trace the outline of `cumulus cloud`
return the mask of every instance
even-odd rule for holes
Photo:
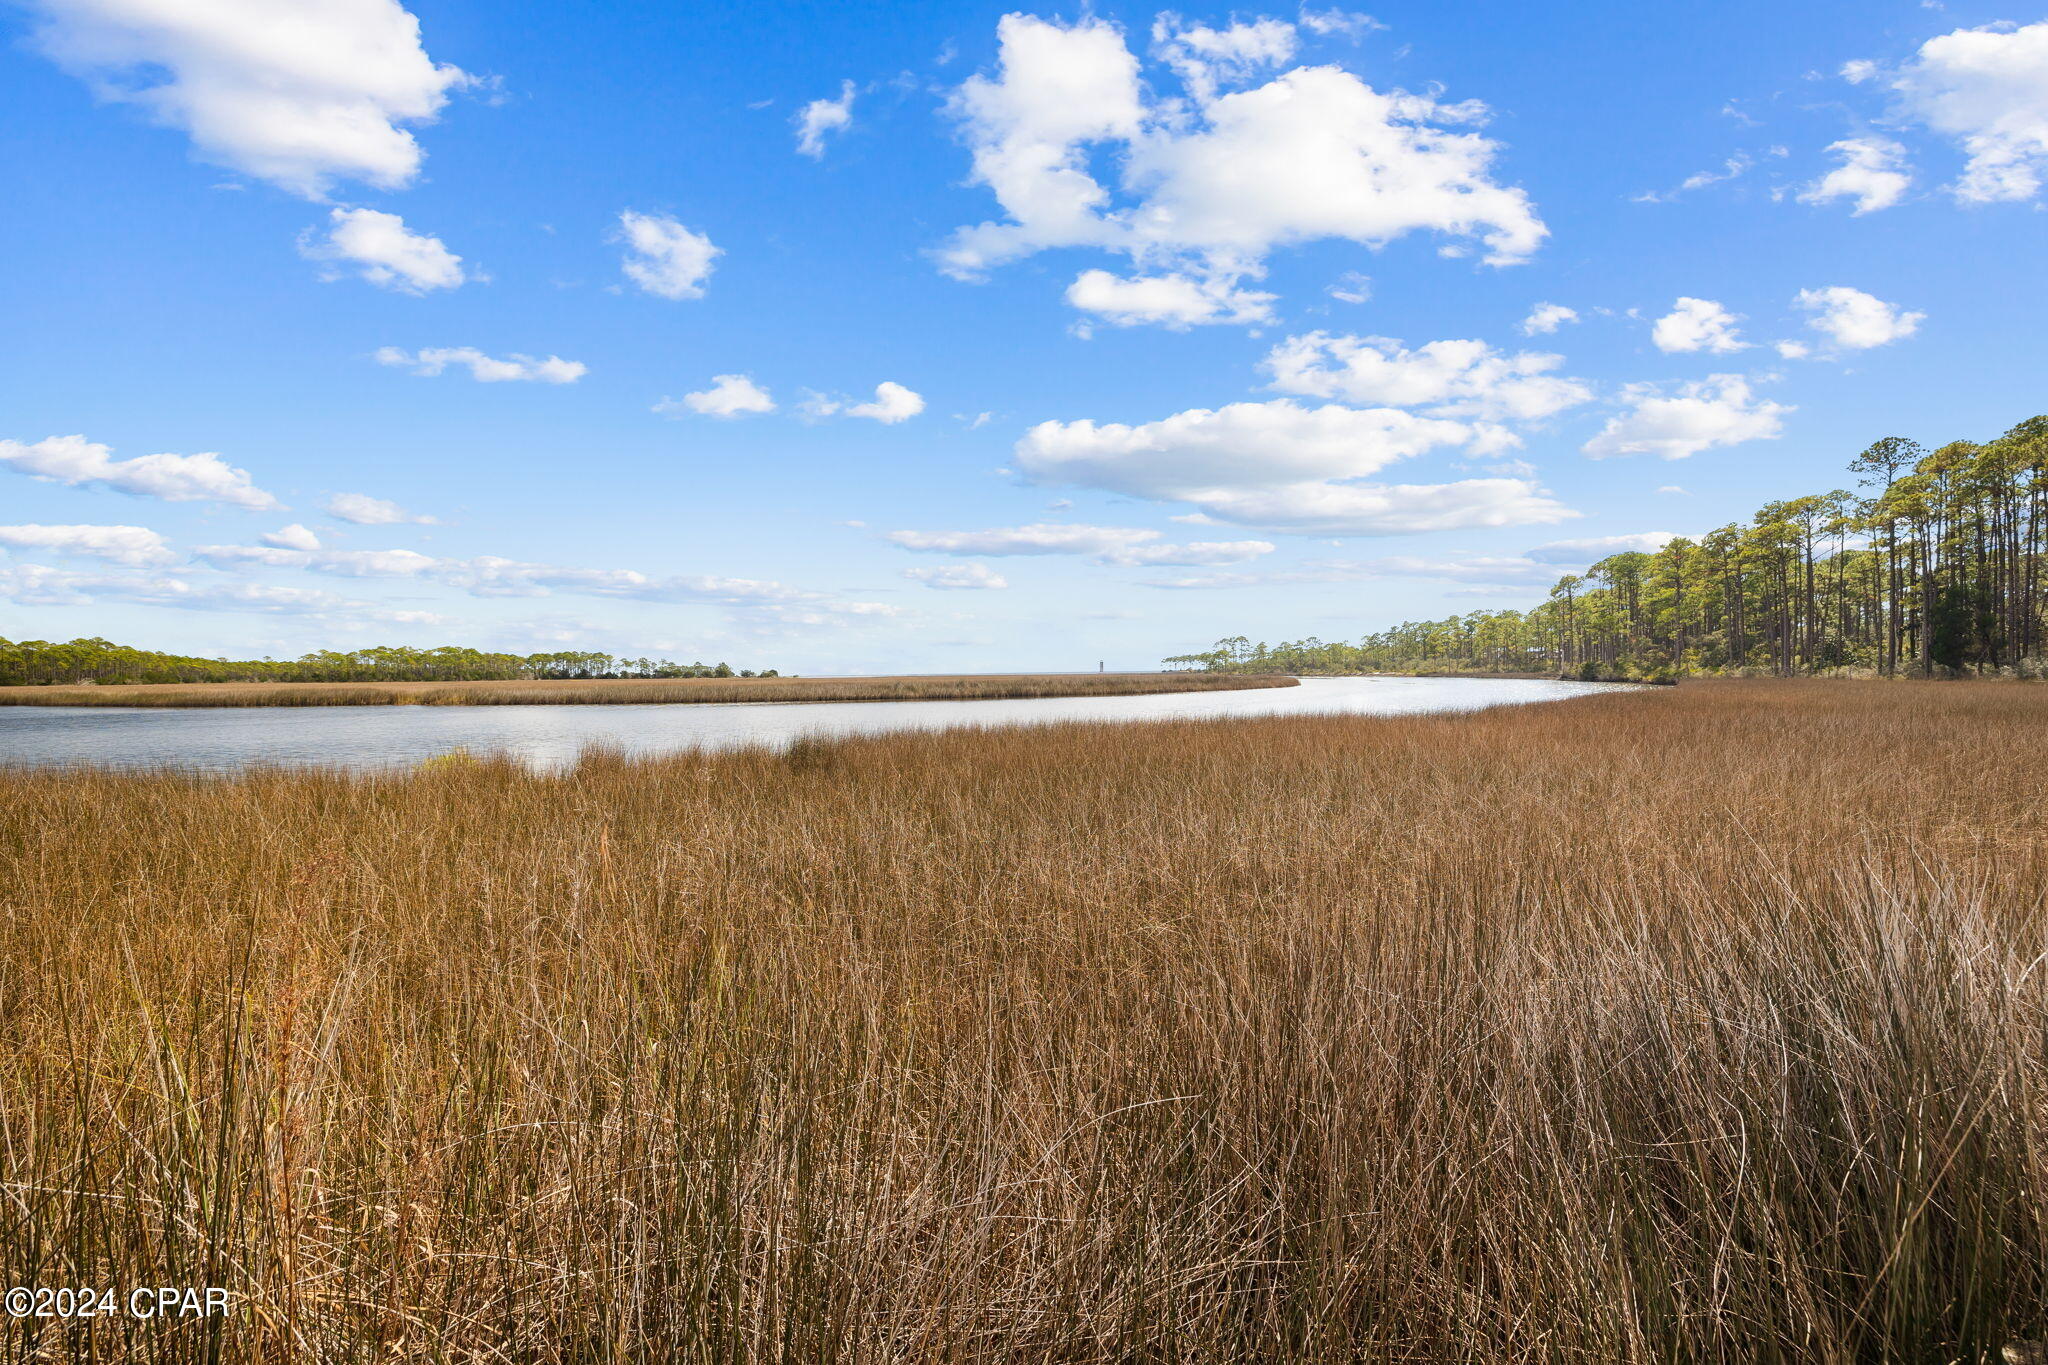
[[[622,212],[616,237],[627,249],[621,271],[642,290],[659,297],[677,301],[702,297],[715,258],[724,253],[706,236],[688,229],[671,216],[641,213],[629,210]]]
[[[677,415],[685,411],[721,418],[734,418],[742,415],[773,412],[776,406],[769,391],[755,383],[750,376],[739,374],[715,375],[710,388],[685,394],[680,401],[665,398],[652,409],[662,415]]]
[[[1740,318],[1715,301],[1683,296],[1677,300],[1672,312],[1657,320],[1652,329],[1652,342],[1665,353],[1685,353],[1705,351],[1721,354],[1742,350],[1747,346],[1735,325]]]
[[[984,556],[1082,555],[1110,565],[1187,565],[1236,563],[1270,553],[1277,547],[1265,541],[1204,542],[1161,544],[1163,533],[1152,529],[1040,523],[1026,526],[969,531],[941,532],[900,531],[887,533],[885,538],[904,548],[918,552]]]
[[[1157,16],[1152,30],[1154,55],[1172,69],[1194,99],[1205,104],[1214,98],[1219,87],[1240,85],[1273,68],[1283,66],[1294,56],[1298,35],[1294,25],[1264,17],[1248,23],[1234,22],[1222,29],[1186,24],[1179,15],[1169,12]]]
[[[1554,334],[1563,324],[1576,323],[1580,315],[1573,308],[1553,303],[1543,302],[1537,304],[1520,325],[1520,331],[1526,336]]]
[[[0,527],[0,546],[41,551],[75,557],[95,558],[136,567],[174,563],[178,559],[160,534],[148,528],[129,525],[59,525],[27,524]]]
[[[543,359],[517,353],[502,359],[492,357],[474,347],[428,348],[411,353],[396,347],[385,346],[375,352],[375,359],[382,365],[408,367],[418,376],[439,376],[451,365],[466,367],[478,382],[537,382],[560,385],[574,383],[587,373],[587,366],[551,355]]]
[[[844,131],[852,125],[851,109],[856,95],[856,88],[852,80],[845,80],[838,99],[816,99],[804,105],[793,119],[799,153],[817,159],[823,156],[826,134]]]
[[[1549,374],[1564,362],[1560,355],[1531,352],[1505,355],[1479,340],[1441,340],[1409,350],[1395,339],[1314,333],[1290,337],[1275,346],[1262,363],[1276,391],[1355,403],[1421,409],[1434,415],[1491,420],[1537,421],[1592,399],[1592,390],[1581,381]]]
[[[1547,234],[1524,193],[1492,178],[1497,144],[1468,127],[1485,119],[1484,105],[1374,88],[1336,66],[1300,67],[1237,90],[1292,57],[1294,26],[1270,20],[1213,29],[1162,16],[1155,51],[1180,76],[1187,98],[1153,100],[1120,28],[1088,17],[1069,26],[1014,12],[999,22],[999,70],[963,82],[948,105],[973,156],[972,180],[991,189],[1007,218],[961,229],[938,254],[943,270],[973,279],[995,266],[1049,248],[1089,247],[1127,255],[1138,269],[1129,279],[1084,276],[1070,293],[1077,305],[1123,303],[1100,311],[1124,322],[1256,321],[1264,312],[1238,285],[1263,274],[1265,257],[1274,249],[1332,237],[1378,247],[1411,232],[1429,231],[1480,242],[1490,263],[1526,260]],[[1113,185],[1097,181],[1090,162],[1096,152],[1111,152],[1119,172]]]
[[[1870,349],[1913,335],[1926,314],[1906,311],[1862,291],[1841,285],[1818,289],[1802,290],[1795,299],[1797,306],[1811,314],[1807,325],[1826,336],[1843,349]]]
[[[903,577],[922,583],[929,588],[947,590],[989,590],[1002,589],[1008,586],[1006,580],[983,564],[972,563],[903,570]]]
[[[418,20],[394,0],[206,0],[29,0],[39,19],[34,41],[53,59],[91,83],[99,97],[138,106],[157,122],[188,134],[199,157],[311,198],[322,198],[338,179],[395,190],[410,182],[419,170],[423,152],[406,126],[432,122],[452,91],[470,80],[459,68],[431,61],[421,44]]]
[[[2038,196],[2048,164],[2048,20],[2020,27],[1996,26],[1959,30],[1928,40],[1912,59],[1888,74],[1870,63],[1857,64],[1867,80],[1883,75],[1897,102],[1894,115],[1956,140],[1968,158],[1961,177],[1948,189],[1965,204],[2028,201]]]
[[[1799,202],[1820,204],[1843,198],[1855,200],[1853,213],[1858,216],[1887,208],[1899,202],[1912,183],[1904,145],[1883,137],[1864,137],[1839,140],[1826,149],[1842,163],[1800,191]]]
[[[1225,323],[1238,324],[1270,320],[1273,294],[1237,289],[1226,279],[1174,273],[1154,276],[1119,277],[1104,269],[1091,269],[1081,273],[1065,293],[1068,304],[1119,327],[1153,323],[1178,331],[1197,324]]]
[[[1670,461],[1685,458],[1711,448],[1724,447],[1759,439],[1773,439],[1782,434],[1781,417],[1793,408],[1757,398],[1745,377],[1725,373],[1670,389],[1650,384],[1630,385],[1622,394],[1628,409],[1609,420],[1604,429],[1581,449],[1594,459],[1648,453]]]
[[[471,277],[465,273],[461,257],[449,251],[438,238],[411,232],[399,215],[364,208],[337,208],[330,213],[330,227],[324,240],[309,234],[300,237],[299,250],[305,258],[329,265],[325,278],[339,278],[344,268],[352,268],[362,278],[381,287],[418,295],[437,289],[453,289]]]
[[[436,519],[431,516],[413,514],[394,502],[356,493],[341,493],[332,496],[324,506],[326,512],[337,519],[359,525],[436,524]]]
[[[320,549],[321,543],[317,535],[302,524],[291,523],[273,532],[263,533],[259,538],[266,546],[305,551]]]
[[[874,400],[845,408],[846,415],[874,420],[884,424],[895,424],[908,420],[924,411],[926,404],[922,396],[902,385],[891,381],[885,381],[877,385]]]
[[[212,501],[253,511],[271,510],[281,506],[276,498],[253,485],[248,471],[228,465],[217,453],[147,455],[125,460],[113,460],[111,448],[76,435],[54,436],[32,444],[0,439],[0,465],[37,479],[75,486],[96,486],[167,501]]]
[[[855,404],[844,398],[814,394],[802,405],[805,412],[818,417],[837,415],[870,419],[886,425],[892,425],[908,420],[924,411],[926,403],[921,395],[896,382],[884,381],[876,387],[874,400]]]
[[[1377,534],[1556,521],[1575,515],[1526,478],[1475,479],[1443,484],[1393,485],[1360,483],[1398,460],[1482,441],[1489,433],[1464,423],[1387,408],[1357,409],[1334,404],[1311,408],[1284,399],[1187,411],[1145,424],[1047,421],[1030,429],[1015,447],[1018,469],[1032,481],[1093,487],[1153,500],[1184,502],[1221,521],[1304,534]]]

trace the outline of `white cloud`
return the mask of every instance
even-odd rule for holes
[[[267,546],[304,551],[316,550],[322,547],[317,535],[302,524],[291,523],[273,532],[264,533],[258,538]]]
[[[253,486],[248,471],[228,465],[218,454],[153,454],[126,460],[112,460],[110,447],[73,435],[51,437],[33,444],[0,439],[0,464],[37,479],[77,486],[101,486],[137,496],[155,497],[167,501],[214,501],[256,512],[280,507],[276,497]]]
[[[396,190],[411,181],[419,171],[422,150],[403,125],[430,122],[467,76],[453,66],[433,63],[421,46],[418,20],[395,0],[185,0],[30,0],[41,17],[35,40],[56,62],[91,82],[99,97],[138,105],[157,122],[186,132],[200,157],[318,200],[341,178]]]
[[[1187,590],[1339,583],[1386,578],[1421,579],[1465,585],[1469,595],[1499,595],[1540,591],[1554,581],[1562,567],[1583,566],[1622,551],[1653,552],[1675,537],[1667,532],[1646,533],[1550,542],[1517,555],[1473,556],[1451,559],[1398,555],[1365,560],[1315,560],[1292,569],[1263,572],[1203,575],[1146,582],[1149,587]]]
[[[2048,20],[2021,27],[1995,26],[1955,31],[1930,40],[1886,82],[1897,97],[1896,115],[1957,140],[1968,157],[1962,176],[1949,188],[1959,201],[1970,204],[2031,200],[2039,194],[2048,164]],[[1859,64],[1876,76],[1874,63]]]
[[[797,136],[797,150],[803,155],[817,159],[823,156],[825,135],[843,131],[852,125],[851,109],[856,95],[856,88],[852,80],[845,80],[838,99],[816,99],[804,105],[793,119]]]
[[[1806,343],[1794,340],[1782,340],[1774,343],[1774,348],[1782,359],[1795,360],[1808,358],[1812,353],[1812,348]]]
[[[1185,24],[1177,13],[1167,12],[1157,16],[1152,31],[1154,55],[1171,68],[1197,102],[1208,103],[1220,87],[1244,84],[1271,68],[1283,67],[1293,56],[1298,42],[1294,25],[1263,16],[1251,23],[1233,22],[1225,29]]]
[[[1173,579],[1147,581],[1146,586],[1163,589],[1194,590],[1343,583],[1390,578],[1419,579],[1481,586],[1491,594],[1535,591],[1555,576],[1556,570],[1520,556],[1474,557],[1455,560],[1432,559],[1415,556],[1391,556],[1367,560],[1313,560],[1293,569],[1262,572],[1196,575]]]
[[[1657,320],[1653,327],[1652,340],[1659,349],[1667,353],[1709,352],[1724,354],[1744,349],[1747,345],[1741,338],[1735,324],[1740,318],[1715,301],[1683,296],[1677,300],[1672,312]]]
[[[587,366],[551,355],[543,359],[517,353],[502,359],[492,357],[474,347],[428,348],[410,353],[399,348],[386,346],[375,352],[375,358],[381,365],[410,367],[419,376],[439,376],[451,365],[465,366],[478,382],[537,382],[560,385],[574,383],[587,373]]]
[[[1007,581],[983,564],[972,563],[903,570],[903,576],[933,589],[954,590],[990,590],[1007,588]]]
[[[646,292],[672,301],[700,298],[716,257],[724,253],[704,235],[689,229],[670,216],[639,213],[629,210],[622,212],[617,237],[629,249],[621,265],[624,275]]]
[[[1630,385],[1622,395],[1629,406],[1581,449],[1594,459],[1636,454],[1651,454],[1667,460],[1685,458],[1711,448],[1731,446],[1752,440],[1777,438],[1781,433],[1781,417],[1793,408],[1755,398],[1747,380],[1738,375],[1724,374],[1677,386],[1675,392],[1649,384]]]
[[[755,383],[750,376],[739,374],[714,375],[711,388],[685,394],[680,402],[665,398],[652,409],[662,415],[676,415],[685,410],[719,418],[733,418],[741,415],[773,412],[776,406],[769,391]]]
[[[1841,164],[1800,191],[1799,202],[1820,204],[1843,198],[1855,199],[1854,214],[1858,216],[1893,206],[1902,198],[1913,180],[1906,159],[1906,148],[1894,140],[1878,137],[1844,139],[1831,144],[1827,150],[1840,158]]]
[[[1311,409],[1283,399],[1190,410],[1146,424],[1047,421],[1031,428],[1016,446],[1017,467],[1033,481],[1093,487],[1153,500],[1187,502],[1220,521],[1307,534],[1375,534],[1554,521],[1574,516],[1527,479],[1477,479],[1436,485],[1374,485],[1357,483],[1396,461],[1446,447],[1471,446],[1489,433],[1463,423],[1386,408],[1356,409],[1333,404]]]
[[[1807,326],[1829,337],[1836,345],[1845,349],[1871,349],[1914,334],[1925,313],[1909,313],[1864,292],[1843,285],[1801,291],[1794,302],[1812,315]]]
[[[218,567],[254,565],[276,568],[301,568],[339,576],[368,578],[416,577],[444,562],[435,557],[405,549],[371,550],[304,550],[269,545],[261,546],[200,546],[193,551],[196,557]]]
[[[1563,324],[1576,323],[1580,315],[1573,308],[1553,303],[1543,302],[1537,304],[1519,326],[1524,336],[1556,333]]]
[[[355,493],[341,493],[332,496],[325,505],[324,510],[337,519],[359,525],[436,524],[436,519],[430,516],[412,514],[394,502]]]
[[[1483,120],[1484,106],[1373,88],[1337,67],[1296,68],[1246,90],[1222,90],[1288,58],[1292,27],[1270,20],[1215,30],[1162,19],[1160,53],[1182,76],[1189,98],[1148,100],[1137,60],[1114,24],[1087,17],[1070,26],[1012,13],[999,22],[1000,70],[962,83],[949,105],[973,154],[972,179],[992,191],[1008,217],[959,230],[938,256],[944,270],[971,279],[992,267],[1049,248],[1088,247],[1126,254],[1138,268],[1132,284],[1181,277],[1215,300],[1241,294],[1239,282],[1262,276],[1266,255],[1278,248],[1332,237],[1376,247],[1417,230],[1480,239],[1492,264],[1525,260],[1547,234],[1524,193],[1492,179],[1496,143],[1457,126]],[[1182,288],[1178,305],[1123,309],[1122,321],[1209,322],[1219,308],[1195,309]],[[1089,158],[1097,149],[1120,153],[1114,190],[1094,177]],[[1081,299],[1107,297],[1104,280],[1081,287]],[[1244,322],[1261,315],[1241,303],[1230,309]]]
[[[1548,374],[1563,363],[1562,356],[1532,352],[1503,355],[1479,340],[1441,340],[1407,350],[1395,339],[1314,333],[1288,338],[1276,345],[1261,364],[1273,377],[1272,388],[1281,392],[1359,403],[1418,408],[1437,416],[1526,421],[1539,420],[1592,399],[1592,390],[1581,381]]]
[[[1361,273],[1355,271],[1346,273],[1326,291],[1334,298],[1342,302],[1363,304],[1371,300],[1371,278]]]
[[[891,381],[884,381],[877,386],[874,399],[864,403],[851,403],[845,399],[814,393],[802,406],[805,413],[819,417],[838,415],[871,419],[886,425],[892,425],[908,420],[924,411],[926,404],[922,396],[902,385]]]
[[[137,567],[174,563],[178,557],[168,547],[163,537],[152,529],[129,525],[58,525],[26,524],[0,527],[0,546],[45,551],[69,556],[95,558]]]
[[[414,294],[459,286],[468,279],[460,257],[449,251],[438,238],[410,232],[399,215],[363,208],[336,207],[330,214],[331,226],[325,240],[317,240],[309,233],[300,238],[299,250],[306,258],[336,266],[352,265],[363,279],[380,286]],[[339,278],[337,267],[329,271],[326,278]]]
[[[924,411],[926,404],[922,396],[902,385],[891,381],[884,381],[877,386],[873,401],[847,407],[845,411],[848,416],[871,419],[886,425],[896,424],[908,420]]]
[[[1118,565],[1186,565],[1236,563],[1272,552],[1277,547],[1265,541],[1203,542],[1160,544],[1164,533],[1152,529],[1040,523],[1025,526],[974,531],[940,532],[899,531],[887,533],[884,538],[910,551],[956,555],[1010,556],[1033,555],[1086,555],[1100,563]]]
[[[727,607],[738,620],[759,627],[823,626],[901,614],[901,609],[884,604],[849,601],[771,581],[688,574],[660,576],[622,569],[590,569],[521,561],[497,556],[445,559],[408,550],[294,550],[278,546],[199,546],[194,555],[220,569],[285,568],[354,579],[384,578],[441,584],[483,598],[538,598],[563,593],[609,599]]]
[[[1690,496],[1689,491],[1681,486],[1675,485],[1662,485],[1655,489],[1655,493],[1662,495]]]
[[[1228,280],[1177,273],[1121,278],[1103,269],[1090,269],[1080,274],[1066,292],[1067,303],[1082,311],[1096,314],[1114,325],[1160,324],[1177,331],[1198,324],[1220,323],[1243,324],[1270,320],[1273,294],[1235,289]]]
[[[1589,564],[1613,554],[1625,552],[1654,553],[1676,537],[1675,533],[1659,531],[1557,541],[1538,546],[1525,552],[1525,557],[1540,564],[1551,565]]]
[[[1155,530],[1060,524],[1034,524],[1021,527],[952,532],[899,531],[886,533],[884,538],[912,551],[958,555],[1012,556],[1017,555],[1108,555],[1162,536]]]
[[[273,615],[341,616],[361,620],[389,620],[396,616],[365,602],[354,602],[320,590],[243,583],[195,582],[187,578],[153,574],[143,576],[71,572],[37,564],[0,565],[0,598],[28,605],[81,606],[103,599],[187,610],[246,612]]]
[[[1319,36],[1339,35],[1355,40],[1370,32],[1383,30],[1387,27],[1367,14],[1333,8],[1319,11],[1303,7],[1299,12],[1299,20],[1302,27]]]
[[[1686,178],[1676,188],[1669,191],[1648,191],[1631,196],[1634,203],[1667,203],[1693,191],[1739,178],[1754,166],[1754,160],[1748,153],[1739,153],[1726,159],[1721,170],[1698,172]]]
[[[1258,540],[1219,542],[1190,542],[1175,544],[1150,544],[1130,547],[1103,557],[1103,562],[1120,565],[1189,566],[1239,563],[1271,553],[1277,548],[1272,542]]]

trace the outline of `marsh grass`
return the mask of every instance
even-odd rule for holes
[[[1294,686],[1294,678],[1276,675],[1243,676],[1200,673],[913,676],[854,678],[638,679],[386,683],[234,683],[0,687],[0,705],[159,707],[270,707],[299,706],[658,704],[758,702],[844,702],[1110,696]]]
[[[2048,694],[2020,684],[1720,683],[1446,717],[1317,717],[917,734],[639,761],[599,752],[558,777],[484,759],[397,776],[0,774],[0,1276],[8,1283],[227,1284],[241,1299],[225,1326],[7,1325],[9,1360],[860,1362],[1937,1362],[1994,1360],[2002,1342],[2044,1336],[2048,947]]]

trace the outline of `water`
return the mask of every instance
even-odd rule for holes
[[[802,735],[846,735],[1074,720],[1109,721],[1336,713],[1387,715],[1461,711],[1558,699],[1613,689],[1613,684],[1497,679],[1309,678],[1296,687],[1122,697],[856,703],[661,704],[445,707],[123,708],[0,707],[0,765],[154,767],[228,771],[256,763],[373,769],[418,762],[453,749],[510,754],[544,771],[570,764],[585,745],[603,742],[635,755],[748,745],[782,746]]]

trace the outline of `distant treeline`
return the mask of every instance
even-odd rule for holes
[[[2048,417],[2036,416],[1989,442],[1953,441],[1930,452],[1908,439],[1890,436],[1870,446],[1849,465],[1864,493],[1838,490],[1767,504],[1746,524],[1730,523],[1695,539],[1676,538],[1654,553],[1620,552],[1554,584],[1545,603],[1526,611],[1478,611],[1437,621],[1408,622],[1349,644],[1309,639],[1272,645],[1234,636],[1206,652],[1170,657],[1165,663],[1227,671],[1317,673],[1468,671],[1661,680],[1694,673],[1796,674],[1841,671],[1931,676],[1991,672],[2048,677],[2048,620],[2044,620],[2043,578],[2048,568]]]
[[[428,648],[384,646],[348,651],[318,651],[294,660],[236,660],[189,657],[138,649],[95,638],[57,642],[0,640],[0,686],[102,684],[245,682],[401,682],[654,677],[661,678],[778,676],[776,670],[734,670],[727,664],[682,663],[646,658],[623,658],[592,651],[562,651],[521,656],[452,646]]]

